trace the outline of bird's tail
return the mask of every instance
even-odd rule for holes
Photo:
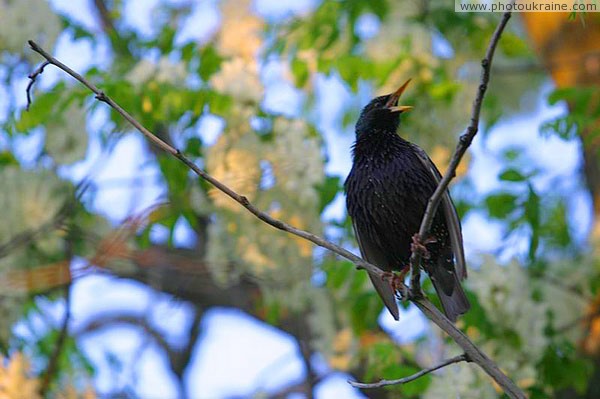
[[[470,308],[470,304],[460,283],[460,281],[456,273],[451,273],[453,274],[440,279],[439,276],[432,275],[432,282],[436,292],[441,302],[445,315],[453,322],[457,321],[457,317],[467,312]],[[440,273],[449,274],[445,270]]]
[[[393,290],[388,282],[383,280],[375,274],[369,273],[369,276],[376,290],[383,301],[385,305],[394,318],[395,320],[399,320],[399,313],[398,306],[395,299],[395,295]]]

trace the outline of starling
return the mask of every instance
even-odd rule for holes
[[[353,165],[345,184],[348,211],[363,258],[386,272],[398,271],[402,277],[408,272],[413,236],[418,232],[428,202],[441,178],[441,174],[424,150],[400,137],[396,132],[400,123],[400,115],[413,107],[397,105],[398,100],[410,81],[410,79],[393,93],[373,99],[362,111],[356,125],[356,140],[353,147]],[[446,191],[433,219],[430,236],[423,240],[427,252],[421,264],[430,277],[447,317],[453,321],[471,307],[459,282],[467,276],[460,223],[456,210],[448,193]],[[399,313],[392,284],[371,273],[370,278],[382,300],[394,318],[398,321]]]

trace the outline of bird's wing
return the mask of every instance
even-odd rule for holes
[[[442,198],[441,204],[449,233],[450,237],[452,250],[455,256],[456,266],[458,277],[462,280],[467,277],[467,271],[464,253],[462,233],[460,221],[455,207],[451,199],[447,189]],[[437,186],[442,178],[441,174],[433,162],[426,153],[425,151],[416,145],[412,144],[419,159],[423,165],[430,173],[434,178]]]
[[[396,302],[394,292],[389,283],[383,280],[378,276],[369,272],[369,276],[373,285],[386,306],[396,321],[399,320],[399,313],[398,306]],[[365,260],[381,268],[387,263],[385,255],[369,240],[362,238],[353,220],[353,227],[360,251]]]

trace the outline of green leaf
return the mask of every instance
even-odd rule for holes
[[[352,304],[351,313],[353,330],[359,334],[364,331],[374,329],[378,326],[377,321],[382,308],[382,303],[376,294],[372,292],[365,292],[361,294],[354,294]],[[361,272],[363,274],[367,273]]]
[[[368,292],[375,295],[374,291],[370,287],[372,286],[366,284],[368,279],[368,274],[364,271],[359,270],[355,270],[355,273],[353,274],[353,278],[349,287],[350,295],[353,295],[353,293],[358,293],[364,290],[365,287],[369,287]]]
[[[358,89],[358,83],[360,79],[364,79],[370,77],[373,72],[373,66],[362,57],[350,55],[340,57],[335,60],[334,65],[343,80],[356,92]]]
[[[499,45],[504,53],[509,57],[513,58],[527,56],[531,54],[530,47],[521,36],[511,32],[505,32],[502,37],[502,41],[499,42]]]
[[[161,28],[159,37],[157,39],[157,45],[160,50],[162,54],[169,54],[173,49],[173,45],[175,36],[177,32],[172,26],[168,25],[163,25]]]
[[[176,202],[182,200],[188,183],[188,169],[176,159],[165,155],[158,156],[158,162],[166,182],[169,188],[168,193],[171,200]]]
[[[572,237],[569,229],[568,212],[567,206],[563,200],[562,200],[552,208],[546,218],[543,228],[544,235],[548,237],[549,242],[558,247],[562,247],[564,248],[568,246],[572,243]]]
[[[506,161],[514,161],[518,158],[519,158],[522,153],[522,149],[521,149],[517,147],[507,148],[503,153],[503,156]]]
[[[576,137],[577,131],[576,126],[577,128],[576,118],[572,115],[568,115],[563,117],[559,117],[553,120],[545,122],[540,126],[540,134],[548,136],[554,134],[563,139],[564,140],[570,140]]]
[[[229,117],[229,111],[233,105],[233,101],[231,97],[214,92],[211,92],[208,97],[208,101],[211,113],[221,116],[225,116]]]
[[[453,98],[455,94],[459,92],[461,88],[461,84],[454,81],[443,81],[432,84],[429,90],[429,93],[434,100],[449,101]]]
[[[368,366],[364,376],[366,380],[370,380],[381,377],[387,367],[391,365],[398,367],[398,365],[401,361],[401,353],[396,345],[390,341],[380,341],[372,345],[368,354]]]
[[[309,69],[306,63],[298,58],[294,58],[291,63],[291,70],[293,74],[295,79],[295,83],[297,87],[303,87],[306,83],[310,76]]]
[[[8,151],[1,151],[0,154],[0,167],[3,167],[13,165],[18,165],[18,162],[13,153]]]
[[[499,179],[503,181],[517,182],[521,182],[527,180],[526,176],[525,176],[515,169],[510,168],[512,169],[507,169],[504,171],[499,175]]]
[[[402,396],[397,397],[418,397],[426,391],[430,384],[432,379],[432,374],[427,374],[408,383],[396,386],[392,389],[402,393]],[[415,374],[422,370],[415,367],[399,364],[397,365],[391,365],[383,369],[382,377],[386,379],[397,379],[407,377]],[[448,367],[453,367],[452,365]]]
[[[330,204],[341,190],[340,180],[341,180],[339,176],[327,176],[324,181],[316,187],[320,195],[319,212],[322,213],[326,206]]]
[[[579,394],[583,394],[588,386],[588,382],[593,370],[593,366],[589,360],[578,356],[576,351],[570,343],[564,343],[560,345],[554,344],[549,346],[546,350],[539,365],[540,374],[544,383],[556,389],[574,388]]]
[[[486,311],[480,303],[478,297],[469,291],[466,291],[467,297],[471,305],[470,309],[462,318],[466,325],[476,327],[481,332],[484,337],[493,338],[497,335],[495,325],[488,319]]]
[[[190,42],[186,44],[180,49],[181,55],[181,59],[184,61],[189,63],[197,52],[197,44],[194,42]]]
[[[27,133],[33,128],[46,123],[57,111],[57,104],[61,103],[66,89],[65,85],[61,82],[45,93],[35,94],[32,97],[32,102],[28,111],[24,110],[21,113],[20,117],[15,124],[16,130],[23,133]]]
[[[210,46],[206,46],[200,50],[200,64],[198,69],[198,73],[203,80],[208,81],[211,76],[219,70],[224,59],[220,55],[215,49],[214,47],[209,45]]]
[[[347,261],[332,261],[322,265],[327,274],[327,283],[326,283],[329,288],[338,289],[350,278],[351,274],[355,272],[355,267],[351,262]]]
[[[202,156],[202,150],[203,144],[201,139],[197,137],[191,137],[187,142],[185,153],[189,155],[194,157],[198,157]]]
[[[499,193],[488,196],[485,200],[485,203],[490,217],[500,219],[504,219],[512,213],[517,207],[517,196],[509,193]]]
[[[530,183],[528,186],[529,195],[524,205],[525,207],[525,218],[531,228],[531,238],[529,252],[528,256],[531,263],[534,261],[536,252],[539,245],[540,235],[540,199]]]

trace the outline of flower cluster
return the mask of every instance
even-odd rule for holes
[[[144,59],[140,60],[131,71],[127,74],[126,78],[135,86],[140,86],[151,80],[158,82],[156,83],[182,84],[187,76],[185,66],[182,62],[175,63],[171,61],[165,56],[162,56],[157,63]]]
[[[46,126],[45,151],[59,164],[71,164],[84,158],[87,150],[88,136],[85,132],[86,120],[86,116],[85,109],[72,101],[60,115],[60,120],[51,120]]]
[[[0,242],[6,242],[10,239],[22,233],[35,231],[50,222],[63,206],[71,191],[69,184],[61,180],[54,174],[48,171],[27,171],[16,168],[8,167],[0,170],[0,180],[11,190],[3,190],[0,196],[0,207],[4,212],[3,222],[0,228]],[[59,236],[55,233],[40,235],[35,244],[42,250],[49,252],[61,249]]]
[[[24,51],[28,40],[34,39],[47,48],[52,48],[58,37],[61,31],[61,21],[51,9],[47,1],[41,0],[0,0],[0,51],[5,50],[17,53],[24,53],[30,56],[32,53]]]
[[[252,13],[249,1],[226,1],[221,4],[222,16],[222,27],[216,38],[216,47],[223,56],[228,58],[222,65],[220,71],[211,77],[210,83],[216,90],[230,95],[242,103],[248,102],[256,104],[261,100],[264,90],[259,77],[259,69],[256,58],[258,51],[262,45],[262,39],[261,35],[264,24],[262,20]]]

